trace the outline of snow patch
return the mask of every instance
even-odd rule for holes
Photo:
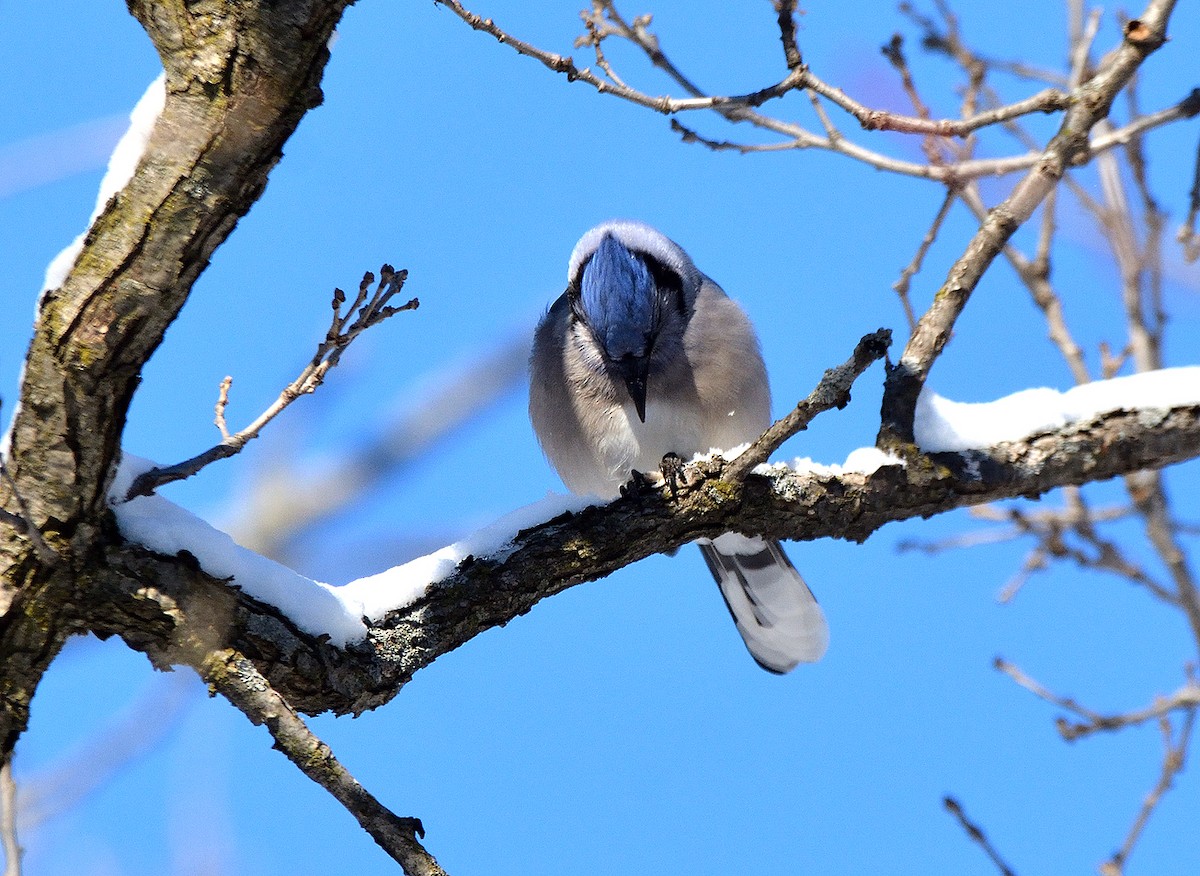
[[[567,512],[576,512],[601,501],[598,497],[548,493],[543,500],[515,510],[459,541],[430,554],[378,574],[358,579],[338,589],[344,602],[358,606],[361,614],[371,621],[381,620],[388,612],[412,603],[426,592],[430,586],[448,577],[467,556],[502,558],[507,556],[506,550],[521,531],[543,523]]]
[[[882,467],[892,465],[905,465],[902,459],[875,447],[863,447],[852,450],[843,464],[823,464],[806,457],[793,459],[790,463],[781,462],[760,464],[753,470],[755,474],[768,475],[789,472],[822,476],[840,476],[844,474],[871,474]]]
[[[88,230],[105,208],[111,198],[128,184],[141,160],[153,129],[165,105],[165,72],[162,72],[149,86],[130,114],[130,126],[117,144],[109,160],[107,171],[100,184],[96,205],[88,222]],[[87,232],[87,228],[73,242],[56,255],[47,268],[42,291],[58,288],[64,283],[83,247]]]
[[[308,635],[328,635],[332,644],[341,647],[365,638],[367,631],[365,620],[378,621],[388,613],[406,607],[425,594],[430,586],[448,577],[468,555],[500,557],[520,531],[597,502],[596,497],[550,494],[543,500],[514,511],[453,545],[389,570],[338,586],[315,581],[241,546],[230,536],[159,495],[123,500],[136,476],[154,467],[150,461],[125,453],[108,496],[123,537],[158,553],[173,556],[184,551],[194,556],[203,570],[214,577],[228,580],[252,598],[277,608]]]
[[[999,443],[1020,441],[1032,435],[1062,428],[1067,425],[1118,410],[1161,409],[1200,404],[1200,365],[1147,372],[1080,385],[1063,392],[1047,388],[1027,389],[991,402],[981,403],[955,402],[938,395],[926,386],[918,400],[914,429],[916,443],[924,452],[957,451],[985,448]]]

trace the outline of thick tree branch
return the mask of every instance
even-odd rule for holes
[[[609,504],[568,514],[522,532],[499,555],[470,557],[417,601],[370,625],[367,641],[339,649],[300,631],[276,610],[202,574],[190,557],[164,558],[132,545],[113,544],[93,578],[87,610],[101,631],[114,632],[161,664],[171,661],[185,619],[201,613],[207,620],[186,627],[212,629],[222,645],[244,653],[293,707],[303,712],[360,712],[387,702],[418,670],[482,632],[527,612],[540,600],[582,582],[598,579],[649,555],[731,530],[799,541],[830,537],[862,541],[885,524],[1006,498],[1036,496],[1060,486],[1100,480],[1200,456],[1200,405],[1159,411],[1120,411],[983,452],[941,453],[864,474],[822,475],[779,470],[731,482],[729,464],[717,457],[685,466],[682,483],[656,490],[644,485]]]
[[[133,0],[128,4],[154,42],[166,70],[166,101],[134,176],[97,217],[64,284],[43,294],[27,359],[7,457],[8,470],[30,509],[26,522],[37,529],[62,561],[56,567],[43,563],[11,527],[0,527],[0,609],[7,609],[0,630],[0,751],[8,752],[28,720],[28,704],[38,680],[68,635],[90,627],[77,613],[79,591],[108,533],[107,491],[129,404],[142,372],[212,254],[261,193],[285,143],[306,111],[321,102],[320,79],[328,57],[327,41],[349,0],[302,0],[284,5],[241,0],[217,5]]]

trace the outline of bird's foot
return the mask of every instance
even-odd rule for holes
[[[684,460],[677,454],[671,451],[662,458],[660,465],[660,470],[663,480],[670,488],[673,499],[677,495],[680,484],[686,485],[686,479],[684,475]]]

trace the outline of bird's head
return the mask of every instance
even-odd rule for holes
[[[574,318],[587,327],[607,365],[623,379],[640,420],[645,421],[647,388],[655,351],[666,332],[680,332],[692,303],[699,283],[696,269],[678,246],[653,229],[632,223],[610,223],[592,230],[581,240],[572,257],[572,268],[568,291]]]

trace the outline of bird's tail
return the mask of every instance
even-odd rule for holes
[[[815,662],[823,656],[828,644],[829,632],[823,613],[811,591],[788,559],[779,542],[727,533],[711,541],[701,540],[697,542],[708,566],[717,582],[736,625],[755,661],[766,670],[780,674],[788,672],[801,662]]]

